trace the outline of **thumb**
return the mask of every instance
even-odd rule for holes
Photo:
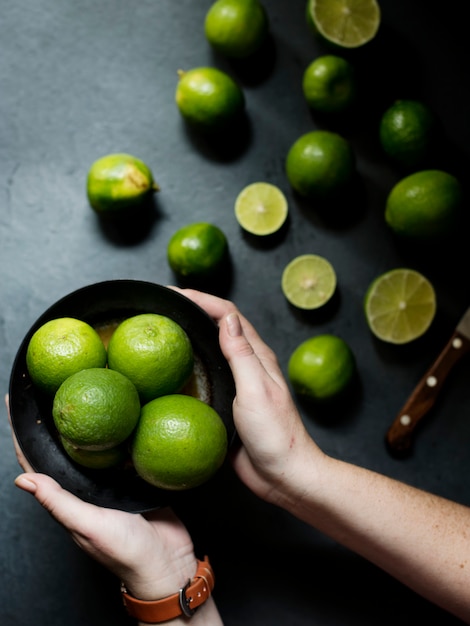
[[[76,521],[80,519],[80,531],[82,534],[88,523],[92,526],[94,517],[96,514],[96,508],[94,505],[84,502],[72,494],[65,490],[53,479],[46,475],[38,473],[24,473],[15,478],[15,485],[25,491],[34,495],[37,501],[50,513],[53,518],[72,532],[80,532]]]
[[[233,374],[237,390],[237,395],[240,400],[240,394],[247,395],[252,389],[255,394],[257,389],[259,394],[259,381],[260,377],[266,374],[265,370],[257,356],[253,347],[244,334],[242,324],[239,315],[233,311],[225,317],[224,323],[220,324],[220,340],[221,348]]]
[[[222,351],[230,366],[235,379],[238,394],[262,384],[263,388],[258,388],[258,393],[265,391],[268,385],[272,390],[276,388],[285,391],[285,382],[276,356],[272,349],[263,341],[251,323],[237,312],[230,312],[219,324],[219,338]]]

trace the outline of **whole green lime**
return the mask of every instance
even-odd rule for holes
[[[65,379],[80,370],[92,367],[102,367],[106,365],[107,355],[105,347],[100,337],[94,328],[84,321],[74,318],[64,317],[51,320],[45,323],[36,330],[29,341],[26,354],[26,363],[28,371],[34,385],[47,394],[53,395]]]
[[[105,155],[95,161],[90,168],[87,177],[87,194],[90,205],[98,214],[104,215],[115,216],[125,211],[140,205],[159,188],[149,167],[141,160],[131,155],[123,153]]]
[[[323,334],[309,338],[298,346],[291,355],[288,364],[288,376],[295,392],[315,401],[327,401],[338,397],[349,387],[356,371],[356,362],[352,351],[348,344],[340,337],[330,334]]]
[[[157,487],[169,490],[185,490],[199,486],[211,478],[221,466],[226,456],[228,444],[226,428],[219,414],[208,404],[192,396],[179,394],[172,394],[155,399],[144,406],[131,446],[132,461],[137,472],[144,480]]]
[[[355,157],[350,144],[345,138],[334,132],[322,130],[316,130],[307,133],[298,138],[291,147],[288,152],[286,160],[286,172],[288,180],[294,190],[302,196],[310,198],[327,198],[340,193],[353,178],[355,171]]]
[[[265,40],[269,30],[268,17],[262,4],[257,0],[216,0],[206,14],[204,26],[206,38],[214,49],[229,58],[241,59],[252,55],[259,49]]]
[[[389,227],[400,237],[423,241],[428,240],[434,240],[449,233],[454,228],[462,204],[463,194],[461,184],[455,176],[440,170],[423,170],[412,174],[400,180],[391,190],[386,200],[385,219]]]
[[[189,380],[193,372],[194,356],[191,342],[186,332],[178,323],[166,316],[152,313],[144,313],[127,318],[119,324],[109,340],[108,349],[108,368],[119,371],[133,382],[139,393],[141,402],[145,403],[159,396],[179,392]]]
[[[435,116],[429,107],[421,101],[402,99],[395,102],[385,111],[380,121],[379,132],[380,143],[385,153],[396,163],[408,169],[420,167],[424,165],[434,149],[435,145],[437,124]]]
[[[182,116],[189,124],[203,131],[214,131],[222,128],[233,122],[243,112],[245,105],[245,99],[243,91],[237,82],[224,71],[211,67],[200,67],[185,71],[178,71],[179,77],[175,95],[176,104]]]
[[[336,55],[324,55],[313,60],[308,66],[304,72],[302,83],[303,94],[308,105],[313,110],[325,113],[340,113],[351,107],[355,99],[357,90],[357,82],[352,64],[344,58]]]
[[[124,444],[104,450],[86,450],[73,445],[61,436],[61,443],[67,455],[76,463],[84,467],[91,469],[106,469],[113,468],[124,462],[128,454],[126,445]]]
[[[203,222],[198,222],[183,226],[174,233],[167,244],[167,258],[170,266],[177,275],[183,277],[205,277],[215,274],[225,260],[228,249],[227,239],[223,231],[214,224]]]
[[[54,397],[52,415],[59,435],[73,446],[85,450],[100,451],[113,448],[124,442],[130,435],[136,426],[140,415],[140,401],[136,388],[130,380],[119,372],[106,368],[89,368],[78,372],[67,378],[59,388]]]

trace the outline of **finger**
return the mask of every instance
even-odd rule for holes
[[[246,356],[252,351],[255,357],[252,361],[252,366],[256,369],[250,371],[248,375],[260,374],[266,374],[281,388],[285,388],[285,380],[276,355],[272,349],[263,341],[251,323],[238,312],[231,313],[222,320],[220,324],[220,342],[223,353],[227,360],[237,366],[238,358]],[[247,363],[240,361],[239,368],[247,367]]]
[[[180,293],[191,300],[206,311],[206,313],[216,321],[219,322],[220,319],[236,308],[232,302],[210,294],[189,288],[184,289],[170,285],[170,288]]]
[[[253,396],[256,400],[255,405],[259,406],[259,396],[263,394],[271,396],[273,392],[279,388],[284,388],[284,379],[277,363],[277,359],[271,349],[264,344],[249,323],[242,323],[245,321],[239,314],[234,312],[225,317],[222,321],[220,327],[220,341],[222,350],[230,366],[234,377],[237,390],[237,399],[245,400],[247,396]],[[247,336],[245,330],[252,331],[250,335],[258,349],[256,349]]]
[[[50,477],[39,473],[26,473],[17,477],[15,484],[22,489],[34,495],[36,499],[52,517],[68,531],[77,545],[92,557],[110,569],[121,578],[127,570],[128,564],[134,559],[135,542],[126,540],[131,536],[138,538],[141,534],[136,528],[144,518],[126,512],[99,507],[81,500],[77,497],[63,489],[57,482]]]
[[[270,375],[280,383],[282,378],[282,374],[279,367],[277,359],[274,353],[261,338],[257,331],[253,326],[241,313],[238,309],[231,301],[223,299],[213,295],[191,289],[181,289],[177,287],[170,287],[181,293],[193,301],[206,311],[212,318],[220,324],[221,320],[232,313],[237,313],[246,339],[251,345],[259,360]],[[224,354],[227,359],[228,354]],[[224,344],[222,348],[224,351]]]

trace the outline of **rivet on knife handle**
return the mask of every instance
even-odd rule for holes
[[[439,392],[453,367],[470,349],[470,340],[456,330],[438,357],[419,382],[405,404],[397,415],[386,435],[386,441],[391,452],[402,455],[410,451],[414,431],[422,419],[429,411],[435,403]]]

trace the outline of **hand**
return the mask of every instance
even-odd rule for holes
[[[233,464],[237,473],[250,489],[265,500],[282,505],[281,499],[288,496],[289,487],[288,482],[294,466],[307,468],[313,461],[317,463],[325,457],[307,433],[274,353],[265,343],[251,324],[240,312],[232,302],[195,290],[172,287],[202,307],[219,324],[219,339],[222,351],[229,364],[235,380],[236,394],[233,405],[234,422],[243,445],[234,455]]]
[[[464,565],[470,561],[469,533],[470,508],[412,487],[369,470],[328,456],[319,449],[305,429],[274,354],[266,345],[252,326],[231,302],[197,291],[185,289],[180,291],[204,309],[219,325],[219,337],[221,348],[230,365],[236,385],[236,395],[233,405],[234,422],[243,444],[234,459],[234,466],[241,479],[259,496],[282,507],[311,526],[370,561],[417,592],[470,624],[470,569]]]
[[[98,507],[83,501],[61,488],[57,482],[48,476],[33,472],[13,435],[13,439],[18,460],[25,473],[17,477],[15,484],[20,488],[34,495],[38,502],[61,524],[69,531],[74,541],[87,553],[110,570],[125,583],[130,593],[142,599],[154,599],[175,593],[196,572],[196,559],[191,538],[184,525],[169,508],[142,515]],[[5,403],[9,412],[8,396]]]

